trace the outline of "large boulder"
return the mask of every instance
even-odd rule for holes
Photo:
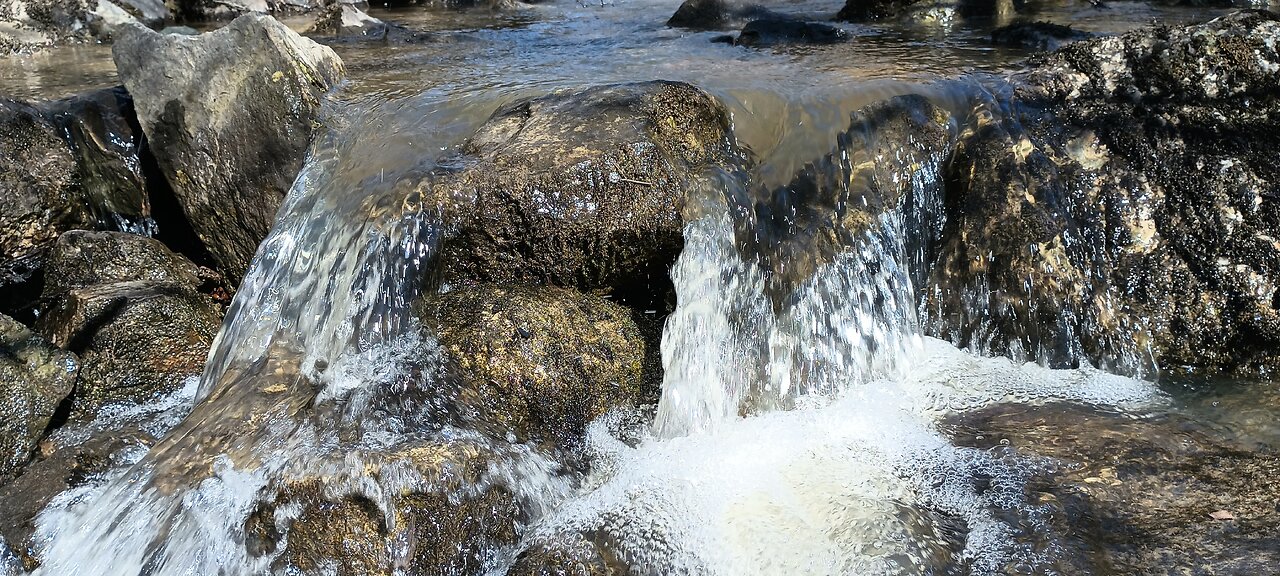
[[[78,419],[90,418],[96,409],[107,403],[144,401],[180,388],[186,378],[200,373],[221,321],[221,311],[210,297],[196,290],[209,275],[153,239],[122,233],[100,232],[68,232],[60,238],[47,263],[44,298],[52,304],[37,324],[43,334],[58,346],[75,351],[85,362],[79,374],[72,415]]]
[[[1280,159],[1274,152],[1280,145],[1280,21],[1271,13],[1249,11],[1188,27],[1144,29],[1119,36],[1079,42],[1044,57],[1016,82],[1010,105],[992,101],[977,105],[951,163],[946,236],[937,249],[924,305],[932,332],[979,350],[1062,365],[1089,362],[1119,371],[1196,369],[1250,372],[1280,365],[1280,243],[1273,234],[1280,223]]]
[[[463,144],[457,157],[449,158],[418,188],[425,202],[441,205],[452,231],[441,247],[444,280],[465,279],[499,282],[532,282],[614,292],[621,299],[652,300],[666,290],[668,269],[682,247],[686,195],[706,174],[736,170],[739,164],[726,109],[712,96],[686,83],[648,82],[594,88],[519,101],[501,108]]]
[[[272,18],[256,14],[239,17],[222,29],[197,36],[165,35],[134,25],[119,31],[113,52],[119,75],[134,98],[138,117],[159,166],[194,230],[219,266],[233,280],[243,276],[260,242],[269,231],[277,209],[301,166],[318,116],[322,96],[343,78],[343,64],[332,50],[302,37]]]
[[[71,393],[80,366],[74,355],[57,349],[11,318],[0,314],[0,478],[11,475],[27,462],[63,400]]]
[[[646,344],[630,310],[600,297],[556,287],[503,287],[482,284],[458,286],[445,293],[423,298],[416,310],[428,330],[433,332],[464,382],[457,401],[495,429],[496,435],[552,442],[569,448],[579,443],[588,423],[612,408],[637,404],[641,400]]]

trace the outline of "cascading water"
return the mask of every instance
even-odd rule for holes
[[[894,156],[867,156],[876,134],[842,140],[841,157],[849,166],[877,165],[893,182],[845,178],[843,197],[858,198],[862,187],[911,182],[916,200],[871,216],[868,228],[776,303],[765,270],[737,238],[728,198],[743,191],[726,175],[710,175],[688,202],[685,247],[672,272],[678,300],[662,340],[663,392],[652,427],[626,426],[621,414],[599,419],[588,432],[589,473],[579,478],[536,449],[492,439],[443,413],[448,386],[440,351],[430,335],[421,333],[407,309],[446,229],[414,185],[430,167],[413,160],[395,175],[359,166],[360,129],[380,134],[378,122],[354,129],[333,115],[334,136],[316,146],[236,298],[200,382],[195,408],[164,440],[100,482],[60,497],[39,519],[40,574],[253,574],[281,572],[280,549],[250,552],[246,523],[289,486],[323,477],[327,496],[355,495],[373,502],[393,533],[397,494],[436,483],[395,458],[406,449],[441,441],[474,443],[495,454],[485,477],[513,492],[524,516],[519,545],[487,545],[479,572],[504,575],[521,551],[554,544],[601,548],[638,574],[946,574],[964,567],[981,574],[1054,566],[1057,552],[1040,508],[1022,493],[1028,478],[1052,468],[1054,462],[954,446],[938,428],[942,417],[999,402],[1062,399],[1128,408],[1154,399],[1150,385],[1088,369],[1064,371],[977,357],[923,335],[917,314],[915,280],[924,261],[915,235],[938,226],[938,161],[906,149]],[[266,521],[283,528],[302,514],[296,506],[273,507]],[[414,552],[407,542],[387,552],[398,567]]]

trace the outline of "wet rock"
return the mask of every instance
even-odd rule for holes
[[[836,20],[852,22],[870,22],[891,19],[905,14],[926,0],[848,0],[836,16]]]
[[[91,285],[67,290],[40,321],[38,326],[42,334],[61,347],[76,351],[83,361],[72,406],[72,418],[88,421],[103,405],[124,402],[138,403],[181,388],[186,378],[200,373],[220,324],[221,312],[209,297],[184,286],[143,280]]]
[[[431,36],[422,32],[416,32],[399,25],[391,24],[370,16],[356,7],[346,4],[331,4],[322,11],[306,34],[324,40],[349,42],[360,41],[404,42],[423,42],[431,40]]]
[[[742,3],[731,0],[685,0],[667,22],[669,27],[686,28],[696,30],[721,30],[733,28],[753,19],[787,18],[760,5]]]
[[[100,284],[133,281],[144,281],[194,289],[201,285],[208,273],[153,239],[131,234],[114,232],[71,231],[61,235],[48,256],[44,278],[44,298],[53,300],[70,290]]]
[[[992,31],[992,43],[999,45],[1040,50],[1055,50],[1067,44],[1093,37],[1091,33],[1075,30],[1070,27],[1042,21],[1022,22],[1006,25]]]
[[[162,193],[144,172],[143,165],[147,161],[143,133],[137,122],[132,98],[122,86],[88,92],[46,104],[40,110],[62,136],[76,159],[79,184],[95,220],[91,227],[95,229],[121,230],[145,234],[153,232],[155,227],[150,202],[151,196]]]
[[[618,576],[630,573],[628,567],[614,558],[608,557],[605,550],[578,534],[573,534],[538,542],[520,552],[511,568],[506,572],[507,576]]]
[[[29,460],[35,447],[53,418],[59,405],[71,392],[80,366],[75,356],[55,348],[9,317],[0,315],[0,479],[11,475]]]
[[[489,454],[479,446],[459,441],[447,443],[423,443],[398,449],[362,472],[380,483],[389,478],[414,478],[378,495],[366,495],[337,479],[301,479],[285,483],[273,499],[250,517],[246,527],[250,552],[258,555],[275,552],[287,536],[287,544],[276,561],[276,569],[304,571],[328,570],[350,575],[388,574],[397,568],[412,574],[467,574],[480,572],[488,554],[496,546],[514,544],[521,515],[512,496],[505,488],[483,481]]]
[[[630,310],[597,296],[556,287],[502,287],[490,285],[464,285],[424,299],[415,308],[425,327],[433,332],[465,383],[458,401],[496,429],[499,438],[513,433],[516,438],[549,441],[566,448],[578,445],[588,423],[612,408],[636,404],[641,397],[646,344]]]
[[[40,267],[45,251],[61,231],[85,226],[92,219],[78,182],[75,158],[60,137],[54,126],[47,122],[34,107],[0,98],[0,286],[24,280]]]
[[[733,199],[737,241],[759,256],[775,298],[782,299],[814,275],[816,270],[863,241],[868,234],[882,234],[884,214],[899,214],[905,228],[914,234],[906,253],[916,260],[910,268],[923,269],[924,248],[940,233],[940,217],[943,189],[943,165],[949,155],[955,121],[949,112],[919,95],[908,95],[873,104],[852,113],[849,129],[837,137],[837,148],[817,162],[803,167],[787,186],[774,190],[755,190]]]
[[[848,41],[851,37],[846,31],[829,25],[786,19],[762,19],[751,21],[744,26],[734,42],[737,46],[762,47],[787,44],[832,44]]]
[[[925,306],[932,332],[980,350],[1064,366],[1087,362],[1123,372],[1145,373],[1153,368],[1248,372],[1276,367],[1280,340],[1277,291],[1280,275],[1280,243],[1272,237],[1280,218],[1280,204],[1272,193],[1280,173],[1275,153],[1280,132],[1280,57],[1275,50],[1280,24],[1270,12],[1240,12],[1197,26],[1151,29],[1077,43],[1046,56],[1016,84],[1012,107],[991,102],[978,106],[959,142],[948,192],[948,229],[934,265]]]
[[[165,0],[111,0],[139,22],[146,26],[156,28],[174,20],[174,15]],[[104,3],[99,0],[99,4]]]
[[[1076,406],[1053,404],[1041,407],[998,406],[955,418],[948,425],[960,445],[989,450],[1008,450],[1033,457],[1049,457],[1059,461],[1054,473],[1028,485],[1033,501],[1043,507],[1046,520],[1038,530],[1056,537],[1057,570],[1063,573],[1180,574],[1189,569],[1199,574],[1238,574],[1265,573],[1280,562],[1280,511],[1275,504],[1280,458],[1273,448],[1244,451],[1218,436],[1218,432],[1197,425],[1177,415],[1139,418]],[[1223,522],[1210,514],[1224,509],[1235,519]]]
[[[444,279],[545,283],[589,290],[612,290],[616,297],[644,306],[662,299],[669,288],[667,271],[683,244],[683,210],[687,193],[706,174],[736,170],[739,162],[725,108],[713,97],[690,85],[668,81],[600,87],[520,101],[499,109],[465,144],[418,188],[423,197],[446,207],[447,217],[457,222],[441,249]]]
[[[279,15],[302,14],[321,10],[329,3],[325,0],[179,0],[178,11],[182,20],[229,20],[247,14],[270,14]],[[336,3],[349,4],[357,4],[362,3],[349,0],[337,0]]]
[[[112,50],[121,79],[134,97],[138,117],[160,167],[190,224],[228,278],[240,279],[273,221],[275,212],[300,168],[314,128],[322,96],[342,78],[343,66],[333,51],[301,37],[270,17],[246,14],[217,31],[194,37],[160,34],[135,25],[121,32]]]

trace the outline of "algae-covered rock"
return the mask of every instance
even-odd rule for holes
[[[554,287],[495,286],[482,284],[457,286],[445,293],[426,297],[416,307],[425,327],[433,332],[465,382],[458,401],[501,432],[515,433],[516,437],[552,441],[564,446],[576,446],[589,422],[612,408],[635,404],[641,398],[646,344],[630,310],[600,297]]]
[[[343,63],[330,49],[302,37],[274,19],[263,15],[245,15],[216,31],[193,37],[158,33],[135,25],[120,31],[112,51],[121,78],[135,99],[137,114],[161,170],[193,228],[222,271],[234,280],[240,278],[271,226],[276,211],[302,164],[324,94],[343,78]]]
[[[372,497],[346,489],[341,482],[311,477],[286,482],[270,502],[263,505],[246,522],[250,552],[257,554],[278,552],[277,568],[313,573],[319,571],[355,576],[389,574],[397,568],[411,574],[468,574],[480,571],[495,547],[515,543],[520,512],[509,490],[483,481],[489,454],[478,445],[457,441],[446,443],[419,443],[397,449],[364,471],[378,482],[388,476],[414,480]]]
[[[686,192],[707,170],[734,170],[738,163],[726,109],[712,96],[686,83],[648,82],[586,89],[519,101],[501,108],[463,144],[458,157],[450,158],[419,188],[423,197],[453,207],[455,223],[441,250],[444,278],[501,282],[528,281],[594,290],[603,288],[648,299],[664,291],[668,269],[683,245],[683,209]]]
[[[55,348],[21,324],[6,316],[0,315],[0,478],[11,475],[29,460],[35,447],[53,418],[58,406],[71,392],[80,365],[74,355]]]
[[[67,290],[40,322],[41,332],[58,345],[79,352],[84,366],[79,374],[74,410],[86,417],[103,404],[124,401],[138,402],[178,389],[186,378],[200,373],[221,320],[221,312],[210,298],[189,288],[146,281],[132,281],[100,284]]]

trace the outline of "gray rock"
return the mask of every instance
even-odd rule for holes
[[[779,45],[795,45],[834,44],[848,41],[851,37],[846,31],[826,24],[814,23],[791,19],[757,19],[746,23],[733,43],[737,45],[755,47],[763,47]]]
[[[30,459],[37,444],[52,420],[59,405],[72,391],[79,365],[74,355],[55,348],[9,317],[0,315],[0,477],[12,475]]]
[[[443,206],[454,233],[441,246],[444,279],[471,279],[501,283],[531,281],[590,290],[611,290],[621,298],[656,296],[668,286],[667,270],[682,247],[685,195],[694,181],[708,171],[732,171],[739,166],[726,110],[715,98],[685,83],[652,82],[602,87],[520,101],[499,109],[462,147],[459,157],[450,158],[418,188],[425,201]]]
[[[112,50],[121,77],[134,98],[138,117],[161,169],[192,227],[228,278],[240,279],[272,223],[277,209],[302,164],[323,95],[341,80],[344,66],[333,51],[301,37],[270,17],[246,14],[217,31],[193,37],[160,34],[135,25],[121,32]]]
[[[34,107],[0,98],[0,286],[24,280],[40,267],[45,252],[61,231],[87,226],[92,219],[78,181],[76,160],[54,127]]]
[[[1094,34],[1073,29],[1070,27],[1042,21],[1034,22],[1020,22],[1000,27],[992,31],[992,42],[998,45],[1043,50],[1055,50],[1070,43],[1091,38]]]
[[[424,42],[433,39],[429,34],[410,30],[402,26],[388,23],[368,15],[357,7],[347,4],[336,3],[325,7],[320,13],[307,34],[323,41],[354,42],[362,41],[385,42]]]
[[[165,0],[111,0],[117,5],[138,21],[149,27],[159,27],[174,20],[174,16]]]
[[[0,0],[0,54],[30,51],[54,44],[81,43],[92,39],[91,31],[96,17],[93,13],[97,0]]]

